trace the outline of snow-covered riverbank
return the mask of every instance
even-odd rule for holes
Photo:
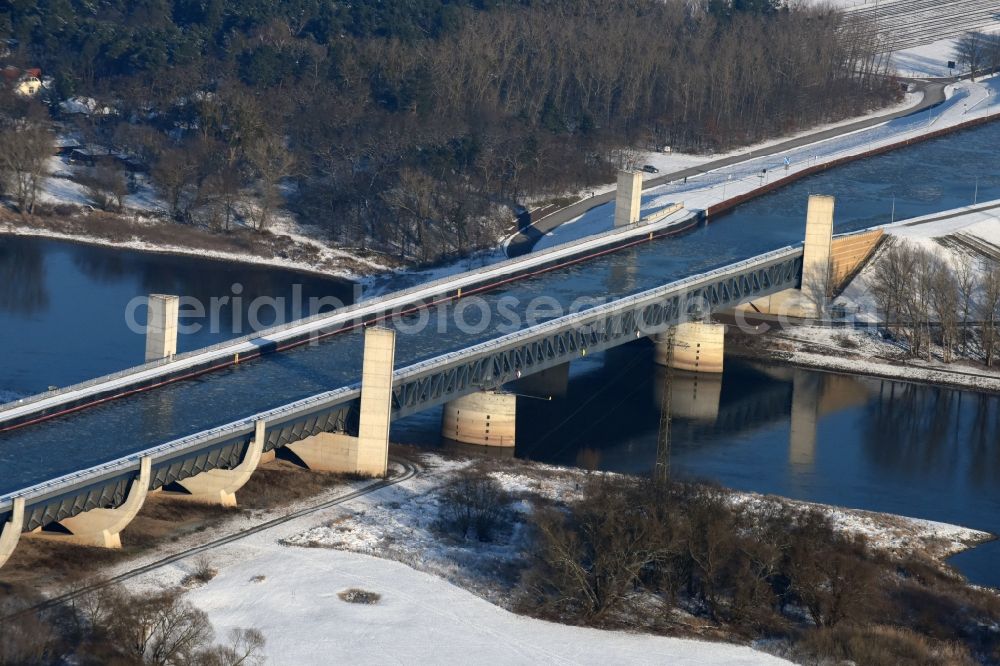
[[[378,288],[377,276],[407,268],[388,258],[329,244],[316,230],[286,214],[278,215],[266,237],[248,240],[244,235],[233,237],[184,228],[163,221],[155,197],[145,196],[125,202],[132,206],[125,215],[98,214],[108,219],[117,218],[113,231],[86,225],[88,206],[79,187],[70,187],[73,167],[62,165],[54,167],[43,197],[48,204],[74,206],[79,212],[42,219],[25,219],[10,213],[0,214],[0,233],[45,237],[151,252],[192,255],[271,266],[349,279],[370,281]],[[735,151],[731,155],[746,154],[747,159],[735,165],[705,173],[681,183],[655,188],[644,195],[643,207],[648,210],[659,209],[675,201],[683,201],[688,211],[702,210],[766,186],[758,176],[762,168],[785,175],[857,152],[882,147],[992,114],[997,80],[956,83],[948,88],[949,101],[941,109],[911,121],[905,118],[867,130],[856,131],[765,157],[755,157],[753,152],[790,138],[799,138],[870,117],[885,115],[920,102],[920,95],[911,95],[897,107],[879,110],[870,114]],[[553,231],[539,242],[537,250],[609,230],[614,206],[602,206]],[[472,263],[479,265],[505,260],[500,242],[498,248],[432,268],[410,271],[411,282],[462,272]],[[674,154],[645,155],[642,159],[663,171],[710,162],[720,156]],[[606,184],[591,189],[600,193],[614,186]]]
[[[216,577],[188,593],[189,600],[207,612],[220,632],[234,626],[256,626],[268,637],[267,653],[272,663],[311,663],[318,660],[369,663],[396,661],[455,663],[467,661],[471,653],[492,662],[529,663],[555,659],[584,664],[626,660],[637,663],[766,664],[786,662],[747,646],[565,626],[513,614],[508,607],[511,574],[526,557],[527,533],[522,526],[497,543],[455,542],[435,529],[444,486],[474,462],[428,454],[421,456],[423,470],[419,475],[373,494],[281,524],[208,552]],[[938,559],[989,538],[988,534],[960,527],[848,509],[793,503],[825,512],[840,530],[865,536],[873,547],[892,555],[919,553]],[[510,460],[496,462],[490,475],[516,498],[515,511],[529,514],[535,497],[569,501],[578,496],[587,472]],[[128,583],[136,591],[180,585],[199,564],[189,557],[167,565]],[[371,605],[346,603],[338,596],[351,588],[380,594],[379,602]],[[768,503],[789,500],[735,492],[732,501],[766,508]],[[283,508],[255,514],[249,522],[262,522],[287,510]],[[215,539],[233,528],[226,523],[199,539]],[[173,550],[192,546],[190,538],[163,548]]]
[[[773,331],[760,335],[744,335],[734,342],[727,344],[727,355],[757,360],[774,361],[813,369],[960,388],[986,392],[1000,392],[1000,370],[987,369],[979,365],[956,363],[946,364],[936,360],[915,359],[896,343],[883,339],[875,327],[859,329],[823,326],[797,326],[780,332]]]

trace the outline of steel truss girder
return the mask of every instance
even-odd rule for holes
[[[395,381],[393,389],[393,418],[401,418],[480,390],[494,389],[514,380],[570,361],[579,356],[612,348],[642,337],[662,332],[674,325],[798,285],[802,253],[792,253],[778,260],[704,282],[696,282],[673,289],[652,290],[622,307],[611,304],[586,311],[566,324],[526,338],[516,334],[480,345],[452,361]]]

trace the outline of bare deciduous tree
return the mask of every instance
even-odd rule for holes
[[[126,663],[153,666],[172,666],[176,664],[204,664],[212,666],[248,666],[260,664],[265,638],[257,629],[235,629],[230,632],[228,644],[212,644],[214,632],[206,614],[182,598],[183,590],[168,590],[157,594],[131,595],[119,586],[104,586],[75,600],[70,607],[76,622],[75,637],[84,663]]]
[[[128,603],[115,609],[113,620],[107,630],[113,644],[127,656],[141,663],[153,666],[166,666],[177,663],[192,663],[196,655],[212,641],[213,630],[206,614],[180,598],[176,591],[161,594],[128,599]]]
[[[265,134],[251,143],[246,150],[246,156],[257,180],[257,206],[249,215],[257,231],[263,231],[270,225],[272,216],[282,199],[279,187],[281,181],[291,175],[295,160],[293,155],[287,148],[282,137],[275,134]]]
[[[193,184],[197,173],[197,165],[188,149],[184,146],[165,149],[160,155],[152,171],[153,180],[160,188],[166,198],[169,211],[172,217],[180,221],[186,221],[188,208],[189,190]]]
[[[77,179],[86,187],[91,198],[97,206],[105,210],[122,210],[124,206],[124,198],[128,192],[128,183],[123,169],[119,166],[102,160],[90,173]]]
[[[961,324],[960,342],[962,355],[967,353],[969,335],[968,324],[975,304],[974,300],[977,287],[976,280],[976,266],[972,257],[963,253],[958,256],[958,261],[955,272],[955,277],[958,289],[959,302],[958,307]]]
[[[445,530],[454,532],[462,539],[474,536],[480,541],[492,541],[505,523],[510,522],[510,496],[495,479],[484,472],[473,469],[460,475],[446,487],[442,494],[441,523]]]
[[[955,48],[955,56],[958,64],[969,68],[971,78],[974,80],[988,57],[987,46],[987,40],[982,33],[974,31],[965,34],[956,41]]]
[[[984,276],[981,297],[978,310],[981,323],[981,337],[986,366],[991,367],[995,361],[1000,343],[1000,264],[994,263],[987,267]]]
[[[258,666],[264,663],[262,651],[266,642],[264,635],[258,630],[253,628],[247,629],[235,628],[230,631],[228,644],[215,646],[199,655],[199,663],[203,666]]]
[[[905,314],[908,292],[912,286],[910,281],[914,268],[914,256],[909,247],[898,242],[888,247],[875,263],[871,288],[877,307],[884,317],[890,332],[897,332],[900,328],[899,323]]]
[[[45,126],[26,120],[20,120],[9,124],[0,131],[0,176],[5,190],[13,199],[22,214],[33,214],[37,198],[43,179],[47,176],[46,163],[54,151],[54,142],[51,134]]]
[[[961,294],[958,280],[947,263],[943,261],[938,260],[930,263],[930,297],[933,308],[933,312],[940,326],[940,342],[942,350],[942,360],[946,363],[952,362],[954,350],[958,343],[960,328],[960,317]]]

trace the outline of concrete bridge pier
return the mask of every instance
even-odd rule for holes
[[[390,424],[395,343],[395,330],[372,326],[366,329],[362,376],[360,414],[358,436],[342,433],[321,433],[284,446],[296,461],[313,470],[330,472],[353,473],[376,477],[386,476],[388,460],[388,441]]]
[[[655,362],[663,366],[670,365],[673,369],[697,373],[723,373],[725,326],[721,324],[696,322],[686,322],[675,326],[672,332],[658,334],[653,338],[656,344],[655,353]]]
[[[13,500],[12,511],[8,519],[4,523],[0,524],[0,568],[9,559],[19,541],[23,526],[25,500],[22,496]]]
[[[214,504],[227,507],[237,507],[237,502],[235,493],[247,483],[260,464],[266,437],[266,429],[264,421],[258,421],[255,426],[255,433],[240,463],[231,469],[213,469],[172,484],[170,489],[164,489],[162,495],[169,498],[205,504]]]
[[[496,447],[514,447],[516,431],[516,396],[511,393],[495,391],[483,391],[458,398],[445,405],[442,418],[442,435],[447,439],[462,443]]]
[[[132,480],[122,503],[116,507],[106,508],[96,508],[45,526],[30,533],[34,537],[80,545],[117,549],[122,547],[120,533],[135,517],[144,503],[147,496],[151,474],[151,457],[142,457],[140,465],[140,473]]]
[[[145,358],[145,362],[157,360],[174,356],[177,350],[177,340],[179,308],[179,297],[173,295],[153,294],[148,297],[148,307]]]
[[[636,224],[640,219],[641,213],[642,176],[640,172],[623,170],[618,172],[614,224],[615,228]]]

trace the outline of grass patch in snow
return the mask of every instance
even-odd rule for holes
[[[357,604],[373,605],[379,602],[381,595],[377,593],[356,588],[352,588],[339,592],[337,596],[342,600],[348,603]]]

